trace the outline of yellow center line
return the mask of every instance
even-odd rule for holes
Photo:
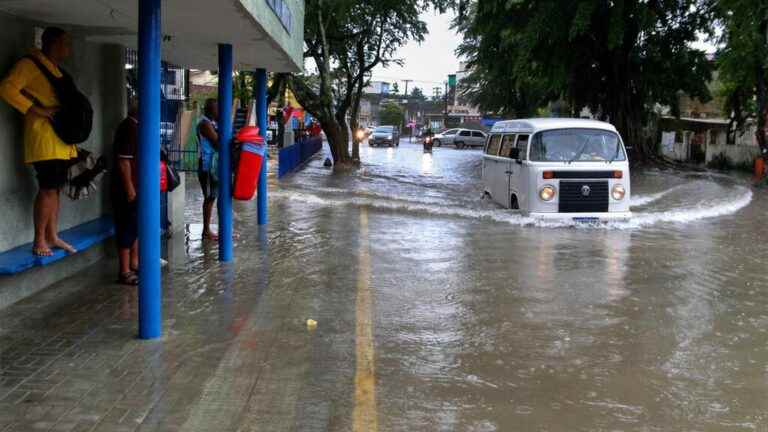
[[[367,210],[363,208],[360,213],[360,242],[356,304],[356,362],[355,385],[355,403],[353,415],[353,432],[376,432],[378,428],[375,385],[375,359],[373,335],[372,306],[372,297],[370,287],[370,266],[368,220]]]

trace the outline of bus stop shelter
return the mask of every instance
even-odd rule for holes
[[[139,50],[139,153],[138,157],[140,278],[139,287],[139,337],[148,340],[162,335],[160,253],[160,142],[161,60],[187,68],[219,71],[219,98],[220,124],[220,179],[231,178],[232,98],[232,75],[234,69],[254,71],[256,77],[255,94],[258,126],[264,135],[267,129],[266,94],[267,72],[299,72],[302,68],[304,0],[7,0],[0,3],[0,11],[46,26],[57,25],[84,35],[89,42],[115,44]],[[219,259],[226,262],[234,259],[232,236],[231,182],[221,180],[219,194]],[[267,222],[266,163],[262,168],[258,200],[260,225]]]

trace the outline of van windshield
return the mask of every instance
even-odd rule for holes
[[[391,126],[380,126],[376,128],[375,128],[374,132],[387,133],[391,133],[393,129],[393,127]]]
[[[612,132],[595,129],[560,129],[537,133],[531,146],[530,157],[531,161],[562,161],[566,162],[593,161],[624,161],[626,158],[618,136]]]

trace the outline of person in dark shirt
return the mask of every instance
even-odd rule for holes
[[[133,100],[128,111],[128,115],[120,124],[115,134],[114,147],[115,156],[112,180],[112,198],[119,263],[119,272],[118,283],[128,285],[138,285],[138,266],[137,191],[136,163],[138,143],[138,136],[137,103]]]

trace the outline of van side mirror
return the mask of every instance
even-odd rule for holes
[[[512,159],[518,160],[520,157],[520,149],[515,147],[515,148],[510,149],[509,156]]]

